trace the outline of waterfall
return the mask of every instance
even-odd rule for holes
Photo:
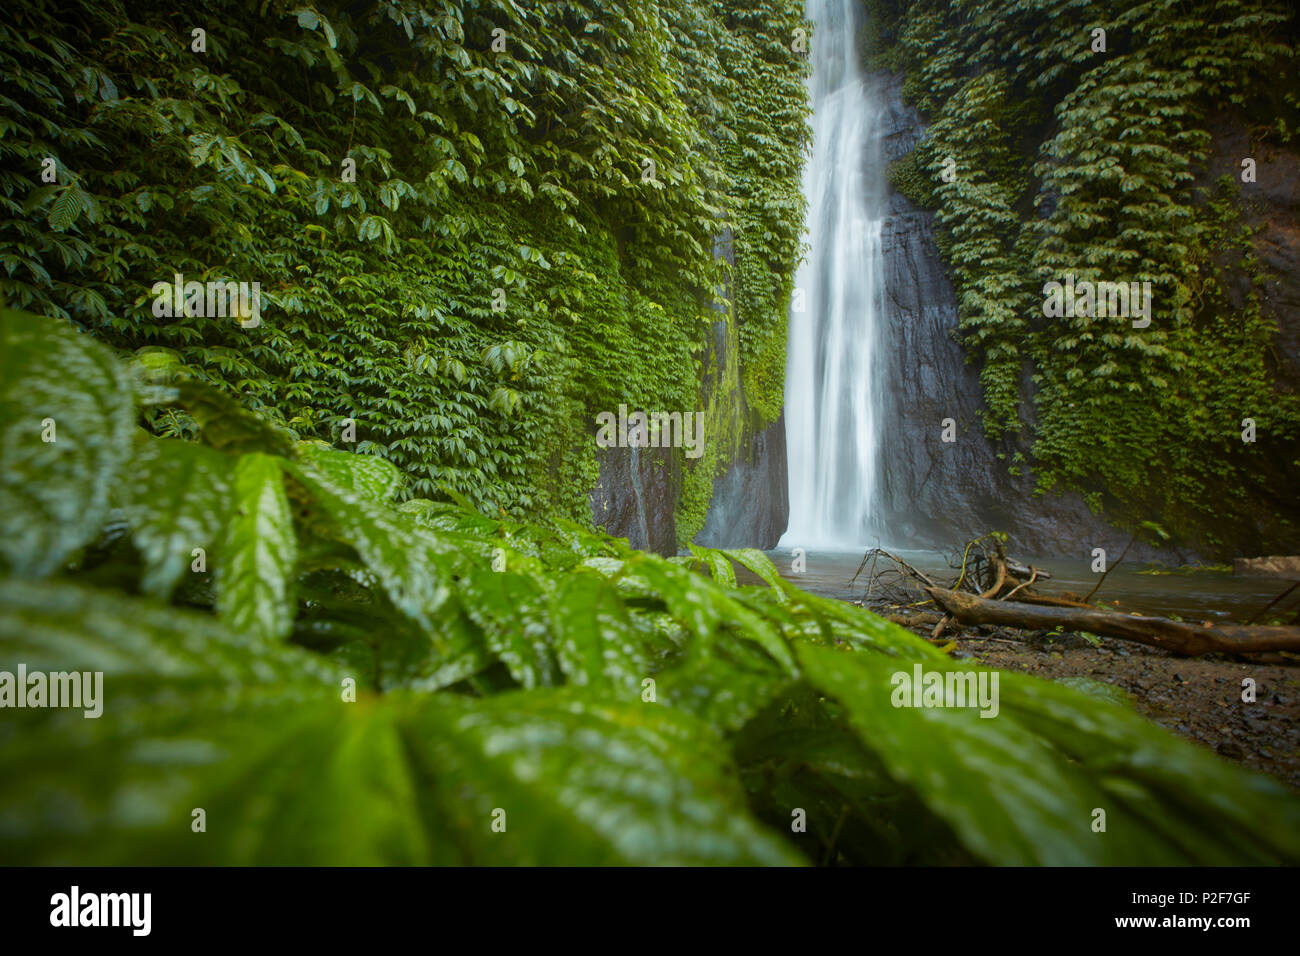
[[[885,214],[884,169],[880,144],[882,104],[865,82],[857,57],[858,0],[808,0],[808,17],[816,24],[810,46],[813,152],[804,174],[804,193],[808,200],[808,257],[797,273],[790,318],[785,392],[790,518],[781,546],[861,546],[880,534],[881,465],[879,453],[883,398],[880,334],[883,312],[882,226]]]

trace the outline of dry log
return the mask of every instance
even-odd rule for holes
[[[927,591],[941,608],[964,624],[987,624],[1023,628],[1053,628],[1060,626],[1163,648],[1178,654],[1189,656],[1214,652],[1249,653],[1268,651],[1300,651],[1300,627],[1221,625],[1212,627],[1175,621],[1159,617],[1131,615],[1106,610],[1032,605],[1020,602],[988,600],[970,594],[928,587]]]
[[[1042,580],[1051,579],[1052,575],[1048,572],[1023,563],[1009,557],[1006,562],[1008,573],[1019,580],[1023,580],[1032,577]]]
[[[997,569],[997,575],[993,586],[980,594],[980,598],[992,598],[1000,591],[1006,579],[1007,573],[1007,567],[1005,562],[1000,555],[994,557]]]
[[[1047,606],[1086,609],[1095,609],[1094,605],[1065,598],[1030,593],[1026,592],[1016,599],[1018,603],[1022,603]]]

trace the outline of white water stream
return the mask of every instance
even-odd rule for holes
[[[790,321],[785,395],[789,480],[790,518],[781,547],[850,548],[878,542],[882,530],[877,520],[881,480],[880,433],[883,398],[881,331],[883,308],[882,228],[884,216],[884,167],[880,144],[882,108],[864,82],[856,51],[858,0],[808,0],[807,12],[815,27],[810,46],[813,70],[809,83],[812,106],[813,152],[804,174],[804,191],[808,199],[808,258],[798,271]]]

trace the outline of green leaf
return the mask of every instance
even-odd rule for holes
[[[221,692],[197,687],[153,701],[123,700],[98,720],[53,721],[39,711],[21,714],[22,737],[5,728],[0,801],[7,809],[0,847],[5,860],[27,863],[292,865],[465,864],[502,865],[715,865],[798,864],[801,859],[749,816],[726,749],[706,725],[653,704],[613,705],[565,691],[505,695],[484,701],[404,696],[348,705],[327,689],[252,686]],[[191,830],[196,806],[206,812],[206,833]]]
[[[124,510],[134,541],[146,565],[140,588],[146,593],[165,599],[169,598],[179,578],[193,565],[194,549],[200,548],[214,557],[220,548],[222,531],[229,516],[229,474],[235,459],[196,443],[164,438],[140,444],[127,473]]]
[[[327,520],[325,531],[357,552],[368,569],[376,575],[385,592],[396,608],[427,631],[432,628],[435,615],[450,593],[436,558],[437,542],[414,524],[411,517],[369,500],[360,493],[334,483],[330,476],[308,463],[285,462],[284,466],[307,490]]]
[[[63,231],[73,224],[83,210],[84,204],[84,194],[76,186],[70,185],[62,190],[52,207],[47,218],[47,223],[50,228],[56,231]]]
[[[1019,865],[1161,865],[1197,862],[1234,863],[1300,859],[1295,827],[1300,817],[1295,800],[1279,785],[1225,765],[1121,707],[1084,696],[1068,688],[1014,674],[998,674],[997,714],[986,718],[976,706],[906,706],[910,698],[896,675],[915,676],[914,666],[938,675],[978,672],[946,662],[904,663],[869,652],[848,652],[801,643],[798,655],[812,684],[839,701],[863,745],[878,754],[892,777],[913,789],[932,812],[944,819],[971,852],[992,863]],[[1240,829],[1211,834],[1231,806]],[[1094,832],[1095,810],[1105,810],[1105,832]],[[1182,824],[1158,822],[1172,810],[1183,817]],[[1159,792],[1146,781],[1153,775],[1164,784]],[[1279,844],[1275,827],[1290,827]]]
[[[691,544],[689,549],[696,558],[708,564],[714,580],[721,584],[732,587],[736,585],[735,573],[730,562],[724,552]]]
[[[239,457],[232,480],[233,516],[216,562],[217,612],[232,629],[251,634],[268,643],[282,638],[290,632],[296,611],[293,584],[297,554],[297,541],[280,463],[272,456],[254,453]]]
[[[591,572],[576,572],[568,575],[551,601],[551,618],[554,630],[554,645],[561,669],[572,684],[606,688],[612,696],[627,700],[638,700],[642,680],[648,676],[650,668],[641,644],[641,636],[634,628],[615,588],[599,575]]]
[[[698,639],[709,641],[724,621],[739,631],[747,639],[759,644],[775,660],[792,672],[795,668],[794,658],[779,629],[732,598],[723,587],[654,555],[643,554],[626,563],[622,573],[626,580],[638,589],[643,588],[661,597],[670,613]]]
[[[721,553],[733,559],[769,584],[778,600],[784,603],[788,600],[786,592],[788,585],[770,559],[761,551],[752,548],[726,549]]]
[[[390,462],[372,455],[364,455],[338,450],[317,442],[298,442],[298,456],[327,478],[332,485],[376,503],[388,503],[397,495],[405,481],[402,471]]]
[[[685,714],[647,703],[611,703],[572,689],[506,693],[477,703],[437,699],[416,716],[417,736],[428,748],[426,779],[439,783],[439,822],[445,829],[445,845],[458,847],[454,862],[520,865],[627,865],[795,865],[802,859],[750,818],[725,745],[708,726]],[[493,810],[505,810],[505,832],[492,832]]]
[[[130,695],[164,698],[169,691],[157,681],[131,683],[131,694],[125,695],[127,677],[146,677],[210,685],[261,683],[338,684],[339,672],[320,656],[288,645],[267,645],[256,636],[231,630],[209,615],[156,605],[116,593],[63,583],[0,579],[0,668],[12,672],[19,661],[31,671],[102,671],[105,675],[106,692],[105,716],[112,718],[117,703],[128,704]],[[60,722],[52,709],[42,712],[51,722]]]
[[[111,488],[118,481],[130,450],[133,412],[130,381],[107,349],[59,320],[0,309],[0,452],[4,464],[0,474],[0,553],[14,573],[44,577],[66,561],[99,531],[107,516]]]
[[[728,731],[738,730],[790,685],[790,674],[753,644],[729,635],[723,635],[711,644],[695,643],[690,646],[685,659],[679,664],[655,674],[657,698],[668,706],[685,710],[715,726]]]
[[[213,387],[197,381],[188,380],[176,383],[178,402],[186,409],[199,425],[203,442],[218,450],[232,453],[259,452],[287,457],[294,456],[294,443],[290,435],[242,406],[232,397]]]
[[[1012,673],[1003,675],[1003,705],[1008,717],[1053,746],[1110,796],[1111,806],[1119,805],[1124,818],[1135,820],[1148,841],[1148,857],[1214,865],[1270,865],[1300,862],[1300,799],[1273,778],[1238,767],[1146,720],[1125,704],[1099,702],[1096,697],[1059,684]]]
[[[467,614],[482,629],[489,649],[504,662],[514,679],[525,688],[556,685],[559,681],[559,670],[549,643],[550,622],[545,594],[530,576],[510,571],[496,571],[472,565],[461,578],[457,592]]]

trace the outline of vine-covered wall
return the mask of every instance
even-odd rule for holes
[[[1030,466],[1042,491],[1061,484],[1084,492],[1091,505],[1122,525],[1218,554],[1294,550],[1300,510],[1300,378],[1288,350],[1300,323],[1289,288],[1295,281],[1274,247],[1289,235],[1294,260],[1296,203],[1274,201],[1296,189],[1295,135],[1300,123],[1300,76],[1294,53],[1300,24],[1290,4],[1268,0],[1225,0],[1077,3],[1070,0],[870,0],[861,44],[873,68],[905,71],[905,94],[928,118],[927,138],[889,170],[892,183],[913,202],[936,211],[937,240],[955,286],[962,342],[982,371],[985,434],[1010,449],[1004,460],[1013,475]],[[1044,286],[1073,281],[1150,282],[1151,324],[1135,328],[1133,317],[1046,316]],[[1236,152],[1215,147],[1231,140]]]
[[[752,429],[778,417],[783,386],[784,310],[799,249],[806,58],[792,41],[807,25],[796,2],[560,3],[526,5],[500,0],[245,5],[223,0],[180,14],[173,3],[36,2],[0,17],[0,74],[4,80],[0,295],[13,306],[66,317],[121,350],[160,349],[195,373],[234,388],[244,403],[300,434],[389,459],[411,474],[410,495],[430,496],[452,487],[480,506],[590,520],[586,492],[596,483],[595,414],[620,407],[687,412],[699,409],[719,291],[730,285]],[[187,280],[260,283],[260,324],[198,315],[156,316],[152,286],[179,273]],[[698,503],[727,458],[716,451],[701,465],[683,461],[687,527],[702,524]],[[736,236],[735,271],[713,255],[714,238],[729,228]],[[151,423],[159,434],[193,433],[184,413],[166,412]]]

